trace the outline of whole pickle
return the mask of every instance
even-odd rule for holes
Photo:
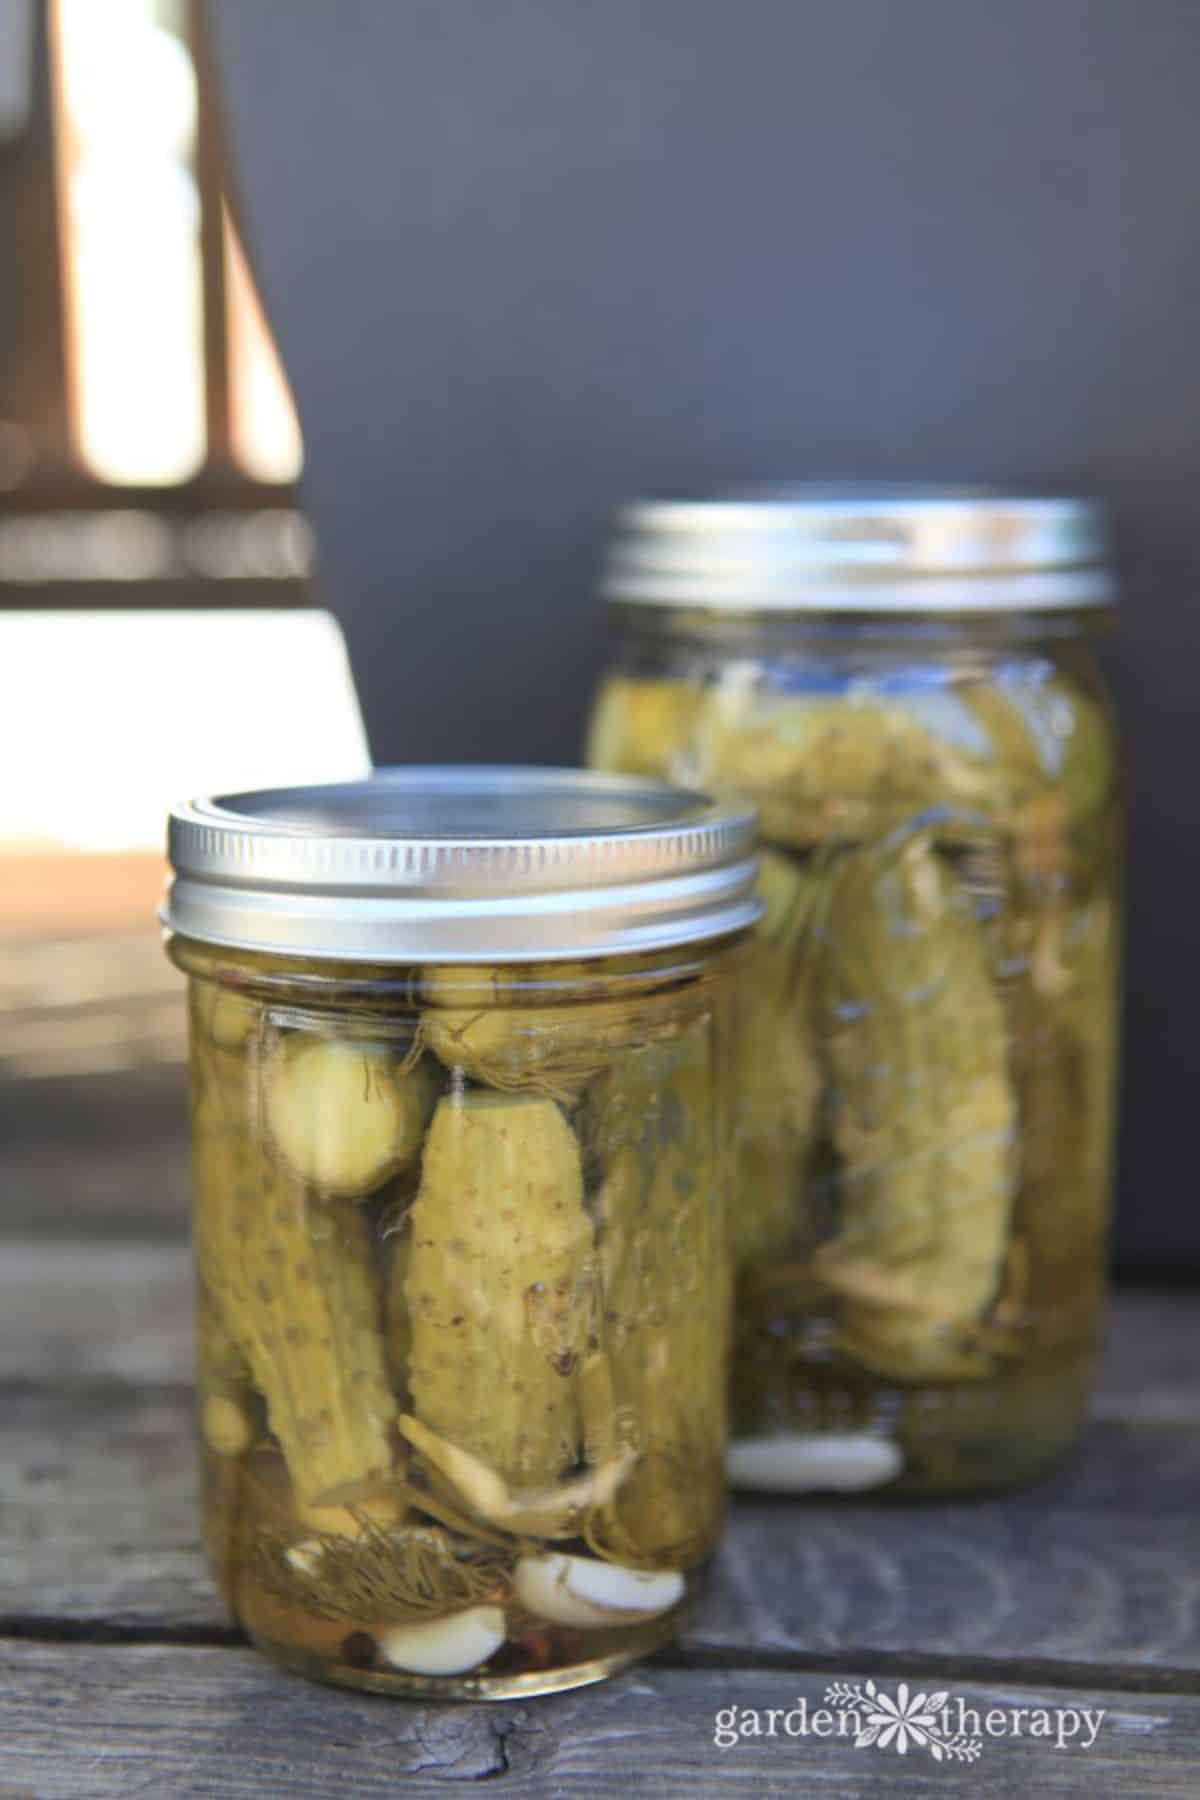
[[[849,689],[837,698],[734,692],[717,693],[698,727],[698,782],[712,791],[735,791],[756,805],[765,839],[805,850],[839,838],[861,840],[933,805],[977,807],[986,792],[986,771],[897,700]],[[967,710],[958,704],[948,715],[968,742],[983,737]]]
[[[1057,820],[1063,829],[1088,821],[1108,796],[1113,778],[1110,726],[1098,701],[1062,677],[1044,678],[1036,670],[991,681],[969,681],[959,690],[987,733],[993,762],[1008,771],[1014,797],[1027,803],[1026,823],[1031,828]]]
[[[677,1043],[628,1051],[590,1092],[591,1149],[606,1172],[596,1199],[602,1362],[591,1372],[597,1384],[590,1408],[590,1457],[600,1461],[611,1446],[601,1442],[606,1431],[631,1440],[639,1455],[631,1473],[591,1528],[593,1547],[634,1565],[677,1567],[706,1553],[718,1529],[722,1503],[729,1265],[714,1143],[714,1103],[709,1046],[699,1032]]]
[[[992,682],[969,682],[961,691],[988,734],[995,764],[1007,772],[1007,791],[994,804],[995,823],[1011,837],[1017,871],[1023,881],[1061,881],[1071,868],[1079,866],[1082,845],[1104,819],[1115,776],[1109,722],[1098,700],[1061,676],[1046,680],[1037,670]]]
[[[1119,956],[1112,900],[1105,894],[1048,912],[1014,909],[1001,919],[1003,949],[1001,991],[1007,998],[1014,1051],[1014,1071],[1022,1112],[1021,1187],[1015,1222],[1027,1249],[1031,1303],[1040,1340],[1054,1340],[1058,1330],[1056,1298],[1067,1283],[1073,1304],[1064,1315],[1064,1329],[1086,1282],[1098,1294],[1103,1277],[1103,1250],[1109,1210],[1117,1029],[1116,991]]]
[[[194,1028],[217,1050],[240,1051],[256,1032],[261,1015],[261,1009],[239,992],[216,981],[204,981],[193,984],[192,1012]]]
[[[840,1161],[841,1220],[836,1236],[813,1257],[814,1270],[836,1298],[836,1346],[870,1370],[898,1380],[982,1378],[994,1365],[980,1332],[1005,1270],[1014,1182],[1016,1108],[1008,1071],[1005,1015],[989,975],[985,945],[977,920],[952,871],[923,833],[846,854],[832,880],[817,980],[823,1045],[833,1083],[833,1134]]]
[[[564,1004],[614,999],[625,994],[635,997],[662,990],[676,980],[676,971],[664,969],[662,951],[583,960],[528,961],[519,965],[467,964],[428,964],[420,971],[419,989],[427,1007],[473,1011],[497,1007],[539,1010]]]
[[[716,690],[696,725],[697,784],[718,791],[735,791],[756,805],[767,840],[805,850],[833,840],[864,841],[936,808],[944,814],[937,833],[948,843],[997,828],[1051,844],[1104,798],[1111,775],[1103,718],[1095,702],[1063,681],[1016,676],[985,682],[968,679],[929,690],[848,684],[839,696]]]
[[[586,759],[589,767],[657,776],[671,776],[677,759],[686,752],[691,731],[703,703],[703,691],[687,681],[614,675],[606,679],[597,698],[589,726]]]
[[[1082,1056],[1082,1108],[1086,1124],[1083,1163],[1085,1191],[1088,1197],[1085,1226],[1079,1235],[1086,1241],[1104,1236],[1107,1226],[1110,1196],[1114,1104],[1118,1069],[1118,982],[1121,952],[1115,902],[1108,895],[1093,898],[1076,922],[1067,946],[1073,978],[1064,1006],[1066,1028]]]
[[[674,1037],[703,1000],[669,991],[569,1004],[570,988],[557,995],[558,1004],[524,1003],[514,991],[511,970],[471,970],[471,987],[463,989],[460,971],[428,970],[423,986],[430,1003],[420,1019],[423,1039],[446,1067],[499,1090],[534,1092],[570,1104],[616,1051],[627,1044]],[[480,996],[462,1004],[443,1004],[463,991]]]
[[[220,1068],[199,1067],[193,1085],[193,1165],[197,1197],[195,1233],[199,1271],[226,1333],[240,1351],[266,1404],[269,1427],[279,1442],[297,1497],[303,1502],[335,1501],[367,1490],[386,1475],[392,1461],[389,1433],[396,1409],[386,1380],[379,1299],[371,1272],[367,1223],[358,1209],[324,1203],[286,1177],[253,1124],[251,1071],[231,1055]]]
[[[410,1211],[408,1252],[395,1264],[392,1317],[402,1319],[410,1407],[421,1427],[488,1467],[505,1485],[532,1487],[554,1483],[577,1459],[582,1438],[575,1374],[586,1345],[592,1316],[593,1228],[584,1207],[581,1155],[577,1139],[555,1103],[536,1096],[462,1091],[440,1101],[427,1134],[419,1194]]]
[[[759,893],[766,907],[751,950],[739,972],[735,995],[735,1079],[734,1140],[736,1190],[727,1213],[736,1262],[739,1267],[786,1245],[801,1227],[798,1211],[821,1079],[812,1039],[806,981],[806,937],[816,890],[816,878],[792,858],[765,847],[760,850]]]

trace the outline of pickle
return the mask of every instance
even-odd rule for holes
[[[1098,896],[1066,910],[1056,926],[1053,952],[1040,948],[1034,922],[1020,914],[1006,921],[1007,958],[1004,965],[1016,1056],[1015,1069],[1022,1110],[1022,1176],[1016,1226],[1028,1248],[1034,1284],[1030,1299],[1038,1315],[1041,1336],[1056,1330],[1051,1297],[1067,1278],[1077,1291],[1086,1280],[1098,1292],[1103,1276],[1103,1250],[1110,1200],[1112,1104],[1116,1070],[1116,976],[1118,958],[1112,902]]]
[[[387,1475],[392,1458],[388,1432],[396,1410],[386,1379],[378,1296],[370,1270],[368,1228],[358,1209],[329,1206],[286,1179],[253,1129],[247,1106],[248,1083],[239,1059],[229,1058],[232,1068],[198,1072],[193,1123],[197,1253],[201,1275],[226,1332],[241,1353],[266,1404],[269,1427],[278,1440],[298,1499],[305,1503],[335,1501],[360,1495]]]
[[[253,1003],[237,991],[213,980],[195,984],[193,1015],[199,1030],[216,1050],[240,1051],[255,1034],[261,1014]]]
[[[737,1184],[727,1215],[737,1266],[749,1263],[787,1244],[803,1225],[797,1213],[802,1199],[803,1176],[822,1081],[812,1040],[805,968],[808,929],[816,890],[816,877],[789,857],[765,847],[760,852],[759,892],[766,909],[735,990],[736,1096],[734,1142]]]
[[[258,1407],[246,1359],[222,1323],[217,1309],[202,1287],[197,1296],[195,1337],[196,1357],[196,1389],[202,1437],[210,1449],[222,1456],[238,1456],[250,1448],[256,1437]]]
[[[640,1000],[649,992],[659,991],[674,978],[669,970],[665,972],[662,952],[623,955],[615,969],[610,959],[570,961],[530,962],[521,965],[455,964],[426,965],[421,972],[419,986],[427,1006],[464,1011],[499,1008],[539,1012],[568,1003],[613,1000],[616,992],[628,990]]]
[[[901,705],[847,691],[844,697],[807,699],[775,695],[717,695],[706,712],[699,731],[699,782],[713,791],[735,791],[756,805],[766,840],[803,849],[841,838],[860,840],[932,805],[978,806],[986,791],[985,775]],[[955,721],[979,737],[979,730],[960,707]]]
[[[656,776],[674,775],[676,760],[685,750],[704,701],[703,692],[687,681],[612,676],[606,681],[598,697],[589,726],[586,759],[589,767]]]
[[[716,1533],[722,1505],[729,1266],[713,1139],[714,1103],[707,1042],[697,1037],[628,1052],[598,1083],[588,1102],[594,1116],[593,1146],[606,1173],[596,1199],[602,1360],[589,1367],[595,1384],[588,1452],[596,1461],[627,1441],[639,1452],[632,1471],[586,1534],[593,1549],[634,1566],[672,1567],[693,1560]]]
[[[275,1145],[292,1175],[325,1195],[352,1198],[367,1195],[417,1156],[433,1099],[433,1080],[421,1062],[405,1070],[387,1046],[297,1033],[280,1039],[267,1061],[264,1077],[264,1118]]]
[[[1015,679],[988,683],[972,681],[910,694],[849,686],[838,698],[716,692],[697,723],[697,782],[715,791],[735,791],[756,805],[766,839],[804,850],[835,840],[875,839],[916,816],[939,808],[945,816],[932,827],[941,840],[954,843],[997,827],[1036,841],[1061,839],[1067,828],[1102,804],[1111,778],[1103,715],[1094,701],[1061,680]]]
[[[472,991],[486,996],[490,984],[497,998],[493,1006],[485,998],[461,1005],[436,1005],[443,995],[453,995],[458,984],[436,970],[429,971],[424,985],[427,996],[435,1002],[421,1014],[422,1039],[446,1067],[499,1090],[540,1094],[570,1106],[616,1051],[629,1044],[675,1036],[702,1001],[666,991],[616,1000],[596,1000],[572,1004],[524,1005],[510,1001],[511,971],[472,970]]]
[[[1114,777],[1108,720],[1098,702],[1065,680],[1029,679],[970,684],[963,692],[987,731],[996,763],[1008,773],[1007,805],[996,804],[995,823],[1011,839],[1013,868],[1019,886],[1062,886],[1086,859],[1085,849],[1112,796]],[[1043,898],[1038,907],[1043,937],[1059,908]]]
[[[1004,1011],[989,976],[984,939],[964,893],[925,835],[847,854],[833,877],[818,977],[823,1040],[833,1085],[833,1135],[841,1163],[839,1232],[813,1258],[814,1270],[836,1298],[835,1345],[866,1368],[897,1380],[979,1378],[995,1366],[984,1318],[1005,1270],[1015,1171],[1015,1104],[1008,1068]]]
[[[582,1433],[574,1374],[586,1346],[592,1313],[593,1229],[584,1208],[581,1156],[577,1139],[554,1102],[534,1096],[470,1092],[453,1094],[439,1102],[426,1139],[419,1194],[411,1209],[409,1251],[396,1265],[392,1318],[405,1318],[409,1406],[420,1426],[489,1468],[503,1485],[544,1487],[558,1480],[578,1459]]]
[[[760,849],[758,891],[765,908],[739,996],[745,994],[747,1015],[752,1011],[750,989],[755,990],[753,1009],[760,1019],[764,1009],[775,1014],[771,1031],[758,1026],[748,1047],[754,1078],[743,1085],[739,1109],[754,1129],[752,1135],[764,1139],[778,1134],[803,1144],[809,1140],[821,1078],[811,1032],[806,981],[810,930],[820,891],[819,875],[790,857],[764,846]]]
[[[1086,1215],[1079,1223],[1079,1235],[1086,1244],[1102,1238],[1107,1228],[1110,1193],[1114,1102],[1118,1068],[1118,974],[1121,956],[1115,906],[1108,896],[1093,898],[1078,921],[1068,949],[1074,977],[1064,1008],[1066,1026],[1082,1057],[1082,1109],[1085,1124],[1083,1166]]]
[[[1029,824],[1039,818],[1057,817],[1062,830],[1088,822],[1110,795],[1114,777],[1110,724],[1100,704],[1078,686],[1061,678],[1047,679],[1034,675],[967,684],[962,691],[971,709],[987,730],[995,763],[1009,771],[1012,788],[1024,788],[1030,801]]]

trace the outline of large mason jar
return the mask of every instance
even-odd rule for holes
[[[618,645],[591,718],[592,765],[665,776],[753,802],[761,818],[764,925],[738,993],[737,1179],[730,1219],[738,1269],[731,1476],[746,1487],[946,1493],[991,1488],[1038,1474],[1072,1441],[1085,1410],[1102,1298],[1109,1199],[1121,913],[1122,807],[1117,751],[1092,642],[1110,616],[1102,522],[1088,504],[981,494],[801,490],[749,499],[636,505],[620,519],[606,578]]]
[[[654,783],[570,771],[410,769],[351,785],[252,793],[179,808],[170,821],[169,953],[189,978],[197,1288],[197,1378],[207,1547],[230,1609],[258,1647],[305,1674],[386,1692],[495,1697],[568,1687],[600,1678],[673,1636],[718,1537],[723,1499],[730,1266],[722,1214],[729,965],[757,911],[751,816]]]

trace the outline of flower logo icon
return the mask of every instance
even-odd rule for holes
[[[826,1691],[826,1702],[855,1715],[855,1744],[857,1748],[879,1747],[906,1755],[910,1746],[926,1749],[935,1761],[975,1761],[983,1747],[980,1739],[948,1731],[942,1715],[950,1700],[948,1691],[919,1692],[912,1694],[906,1681],[899,1684],[894,1697],[878,1689],[872,1679],[860,1684],[833,1683]]]
[[[906,1754],[910,1743],[929,1747],[936,1760],[941,1760],[942,1749],[937,1714],[948,1703],[948,1692],[909,1694],[908,1683],[900,1683],[894,1701],[887,1693],[875,1692],[873,1709],[863,1714],[863,1723],[856,1738],[857,1747],[867,1747],[876,1743],[882,1748],[894,1747],[901,1755]],[[868,1689],[874,1685],[868,1681]]]

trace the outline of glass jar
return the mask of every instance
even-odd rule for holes
[[[260,1649],[309,1676],[386,1692],[488,1698],[565,1688],[601,1678],[673,1636],[717,1539],[722,1511],[730,1272],[721,1207],[727,968],[757,910],[751,815],[654,784],[563,770],[386,771],[362,784],[239,795],[177,809],[171,821],[170,955],[189,978],[199,1401],[206,1542],[230,1610]]]
[[[1036,1476],[1072,1441],[1085,1411],[1101,1306],[1109,1197],[1121,913],[1122,807],[1117,748],[1092,643],[1111,602],[1100,519],[1085,504],[981,495],[797,491],[756,500],[644,504],[622,518],[607,577],[620,645],[593,712],[588,758],[594,766],[667,776],[755,803],[761,819],[764,919],[739,996],[735,1190],[731,1210],[737,1278],[731,1478],[743,1487],[949,1493],[988,1489]]]

